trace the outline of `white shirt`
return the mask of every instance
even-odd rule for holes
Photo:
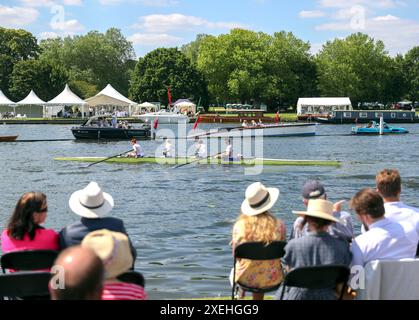
[[[416,247],[412,245],[411,240],[406,235],[403,227],[398,223],[386,218],[381,220],[370,225],[368,231],[355,238],[352,244],[352,266],[358,265],[364,266],[369,262],[376,260],[396,260],[408,258],[414,258],[416,254]]]
[[[171,153],[172,145],[170,142],[166,141],[164,148],[164,152],[166,157],[171,157]]]
[[[226,147],[225,154],[230,158],[234,157],[233,156],[232,145],[230,144]]]
[[[137,157],[144,157],[144,152],[141,146],[137,143],[133,145],[133,149]]]
[[[203,144],[198,144],[195,152],[195,156],[199,157],[200,158],[205,158],[206,156],[206,145],[202,143]]]

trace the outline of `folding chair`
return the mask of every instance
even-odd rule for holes
[[[4,274],[6,273],[6,269],[11,269],[19,271],[31,271],[38,270],[49,269],[53,266],[54,262],[58,255],[59,251],[49,250],[29,250],[27,251],[16,251],[7,253],[2,256],[0,260],[1,266]]]
[[[144,277],[140,272],[134,271],[128,271],[122,274],[117,277],[118,279],[119,280],[123,282],[135,284],[143,287],[144,289],[145,287],[145,281]]]
[[[286,275],[282,285],[282,290],[280,300],[283,300],[286,287],[295,287],[311,289],[321,289],[336,288],[337,284],[344,283],[339,299],[342,300],[345,288],[350,274],[350,270],[347,266],[341,265],[321,265],[319,266],[301,267],[293,269]]]
[[[35,298],[44,299],[45,297],[49,297],[49,292],[48,288],[49,282],[51,276],[49,272],[19,272],[15,273],[4,274],[0,275],[0,297],[2,298],[6,297],[14,299],[19,298]]]
[[[238,282],[237,283],[235,278],[236,274],[236,265],[237,259],[262,260],[273,260],[282,258],[285,253],[284,249],[286,245],[286,241],[274,241],[268,245],[262,242],[249,242],[243,243],[239,245],[235,248],[234,254],[233,277],[232,296],[232,300],[234,300],[235,290],[237,286],[245,291],[253,292],[258,293],[264,293],[273,291],[277,289],[281,285],[279,284],[272,287],[264,288],[260,288],[248,287]]]

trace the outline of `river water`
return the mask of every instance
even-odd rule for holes
[[[294,219],[293,210],[302,210],[301,189],[306,179],[319,179],[324,183],[330,200],[350,199],[361,188],[374,186],[375,175],[380,170],[388,167],[400,169],[403,180],[402,201],[414,206],[419,206],[418,124],[405,124],[411,133],[407,135],[379,136],[370,137],[349,135],[351,126],[317,126],[317,137],[267,138],[263,140],[264,157],[296,159],[336,159],[342,161],[342,167],[265,167],[260,175],[248,175],[244,167],[201,165],[190,165],[176,169],[166,166],[147,164],[143,165],[99,164],[86,169],[79,163],[53,161],[53,157],[70,156],[111,156],[130,149],[128,141],[108,142],[89,142],[69,141],[0,143],[1,176],[0,181],[1,196],[0,222],[3,229],[19,197],[26,191],[42,191],[47,195],[49,210],[45,227],[58,230],[79,218],[69,210],[68,201],[71,193],[86,186],[91,181],[96,181],[115,199],[115,207],[111,214],[124,220],[128,232],[138,252],[136,267],[146,277],[146,289],[151,299],[172,299],[228,296],[230,291],[228,275],[233,264],[230,243],[232,226],[239,213],[239,209],[247,186],[256,181],[279,188],[281,193],[273,212],[286,223],[289,232]],[[57,125],[0,125],[0,135],[19,135],[19,140],[48,139],[72,139],[71,126]],[[147,154],[153,155],[160,142],[143,140],[142,144]],[[359,225],[354,217],[356,233],[359,233]],[[203,124],[204,129],[212,126]]]

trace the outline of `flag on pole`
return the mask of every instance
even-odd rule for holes
[[[172,99],[170,85],[168,88],[168,97],[169,107],[171,107],[172,103]]]
[[[193,127],[193,131],[194,130],[198,127],[199,122],[201,121],[201,117],[199,116],[196,121]]]
[[[279,112],[278,110],[275,117],[276,123],[279,123],[280,119]]]
[[[154,121],[154,129],[157,130],[158,126],[158,119],[156,116],[156,119]]]

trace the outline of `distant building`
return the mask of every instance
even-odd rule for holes
[[[299,98],[297,105],[297,116],[312,115],[316,115],[327,114],[334,111],[352,111],[353,109],[350,99],[348,97],[344,98]]]

